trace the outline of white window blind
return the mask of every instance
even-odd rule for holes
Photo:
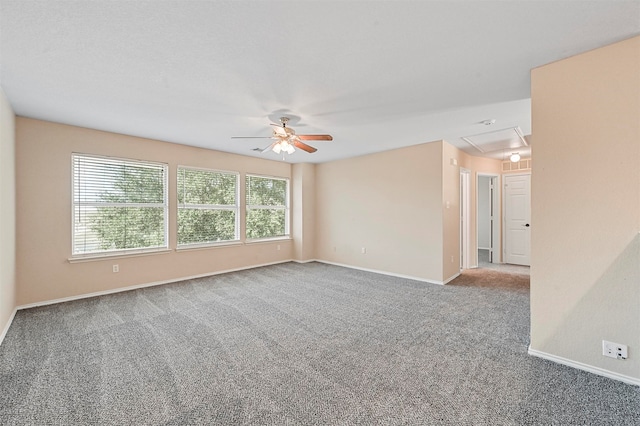
[[[73,221],[72,252],[75,256],[125,253],[144,251],[151,251],[168,248],[167,227],[168,217],[167,180],[167,164],[76,154],[72,157],[73,181]]]
[[[276,178],[246,175],[246,238],[251,239],[285,237],[289,235],[289,179]]]
[[[181,167],[178,167],[178,246],[211,244],[239,240],[239,222],[238,189],[239,173]]]

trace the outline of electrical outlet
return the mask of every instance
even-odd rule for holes
[[[281,249],[281,247],[278,243],[277,248],[277,250],[280,251]]]
[[[602,345],[603,355],[609,357],[622,360],[627,359],[628,353],[628,349],[627,345],[620,344],[607,341],[603,340]]]
[[[364,254],[366,254],[366,248],[364,247],[361,248],[361,253]]]
[[[112,267],[113,274],[114,273],[118,273],[119,271],[119,266],[118,264],[114,264]]]

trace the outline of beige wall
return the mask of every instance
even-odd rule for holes
[[[446,142],[440,141],[325,164],[317,165],[317,195],[317,257],[321,260],[394,274],[409,276],[436,283],[447,282],[459,273],[460,253],[460,166],[471,170],[470,199],[471,266],[477,265],[476,210],[476,181],[478,172],[499,174],[501,161],[469,156]],[[367,254],[361,254],[362,246],[366,248]],[[457,164],[452,164],[450,159],[455,159]]]
[[[19,117],[17,121],[17,208],[21,213],[17,221],[17,304],[22,305],[158,282],[166,281],[293,259],[303,262],[316,259],[441,283],[457,275],[459,262],[459,166],[450,166],[449,157],[455,157],[466,167],[487,172],[496,169],[493,161],[468,156],[445,142],[430,143],[321,165],[305,164],[294,165],[98,131]],[[176,167],[180,165],[240,171],[242,191],[245,172],[292,178],[292,240],[192,250],[176,251],[175,222],[169,221],[170,253],[131,257],[109,258],[69,264],[71,253],[71,156],[74,152],[165,162],[169,164],[170,215],[175,217],[177,202],[171,187],[175,187]],[[472,176],[472,208],[475,212],[475,170]],[[475,245],[475,214],[472,214],[472,241]],[[119,264],[120,273],[112,273],[113,264]]]
[[[15,255],[15,214],[16,210],[15,199],[15,117],[12,108],[0,87],[0,341],[2,341],[8,322],[12,315],[16,305],[15,295],[16,287],[15,270],[16,272]]]
[[[640,158],[640,36],[532,70],[532,119],[535,150],[532,178],[532,234],[531,303],[531,349],[640,380]],[[629,359],[621,361],[602,356],[602,339],[629,345]]]
[[[437,282],[443,282],[442,269],[442,142],[435,142],[349,159],[321,164],[316,167],[316,256],[321,260]],[[362,247],[366,248],[366,254],[361,253]]]
[[[236,155],[191,147],[18,117],[16,121],[16,185],[18,217],[17,222],[17,304],[22,305],[142,284],[159,282],[288,260],[293,258],[293,244],[291,240],[192,250],[176,251],[176,221],[169,220],[170,253],[73,263],[68,262],[71,252],[71,154],[75,152],[163,162],[169,164],[169,217],[176,217],[177,203],[175,194],[176,168],[181,165],[236,171],[241,172],[241,197],[244,197],[244,172],[291,178],[291,166],[286,163]],[[112,273],[112,264],[119,264],[120,273]],[[245,214],[241,208],[241,219]]]

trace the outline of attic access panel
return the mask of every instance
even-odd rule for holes
[[[482,153],[487,153],[499,151],[507,151],[529,146],[524,138],[519,127],[513,127],[511,128],[497,130],[460,138]]]

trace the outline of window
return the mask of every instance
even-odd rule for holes
[[[289,235],[289,179],[272,178],[248,175],[246,177],[246,233],[247,239],[255,239],[284,237]]]
[[[168,208],[167,193],[167,165],[131,160],[74,154],[72,158],[73,180],[73,207],[72,252],[74,256],[124,253],[155,250],[168,248],[167,237]]]
[[[197,244],[209,244],[219,242],[239,240],[238,173],[178,167],[178,246]]]

